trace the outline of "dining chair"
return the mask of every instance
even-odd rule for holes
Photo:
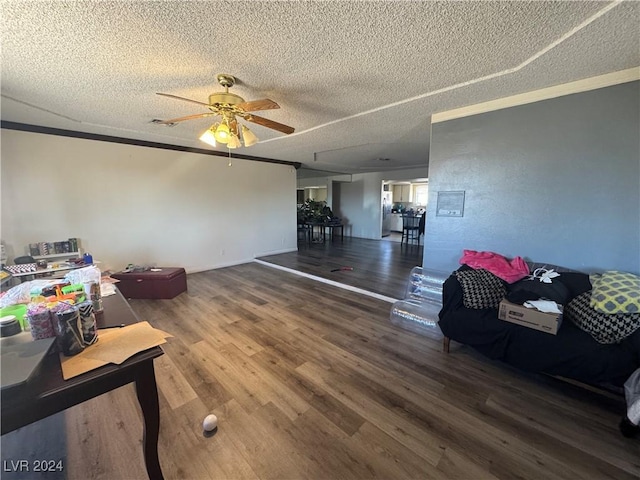
[[[401,240],[401,244],[405,243],[419,245],[419,237],[420,239],[419,228],[420,216],[409,214],[403,214],[402,217],[403,227]]]

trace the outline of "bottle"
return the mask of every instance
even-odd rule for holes
[[[85,253],[83,256],[84,263],[88,265],[91,264],[93,264],[93,259],[91,254],[89,253]]]

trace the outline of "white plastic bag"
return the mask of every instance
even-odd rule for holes
[[[32,290],[37,290],[41,292],[42,288],[57,284],[64,283],[64,280],[60,279],[37,279],[30,281],[21,283],[8,290],[0,299],[0,308],[17,304],[26,304],[30,302]]]
[[[627,408],[627,418],[636,426],[640,426],[640,367],[631,375],[624,385]]]
[[[101,272],[97,266],[91,265],[83,268],[72,270],[65,275],[65,279],[72,284],[85,284],[96,283],[100,284]]]

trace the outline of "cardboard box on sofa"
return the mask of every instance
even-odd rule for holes
[[[499,306],[499,313],[498,318],[502,320],[551,334],[556,335],[559,328],[562,322],[562,314],[541,312],[535,309],[528,308],[522,305],[514,304],[503,299]]]

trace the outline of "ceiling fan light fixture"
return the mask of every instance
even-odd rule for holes
[[[246,101],[238,95],[229,92],[229,88],[235,86],[236,80],[232,75],[224,74],[218,74],[217,79],[219,84],[224,88],[224,92],[217,92],[209,95],[209,102],[207,103],[171,94],[158,92],[157,95],[197,104],[206,108],[208,112],[184,116],[167,120],[154,120],[154,123],[171,126],[184,121],[214,116],[221,119],[199,137],[204,142],[215,147],[221,144],[227,144],[231,141],[234,149],[243,146],[249,147],[259,142],[258,137],[246,127],[238,122],[237,118],[286,134],[294,134],[294,128],[260,116],[254,115],[254,111],[278,109],[281,107],[275,102],[267,98],[251,101]],[[235,135],[235,140],[231,139]]]
[[[241,146],[241,144],[240,140],[237,135],[233,134],[231,134],[227,143],[227,147],[231,149],[233,149],[237,148]]]
[[[244,141],[244,146],[247,147],[251,146],[257,143],[258,139],[256,135],[247,127],[243,125],[241,125],[242,132],[242,136]]]
[[[217,146],[215,136],[215,132],[218,125],[219,124],[214,124],[202,134],[199,138],[203,142],[215,147]]]
[[[215,132],[215,138],[218,143],[222,143],[225,144],[229,141],[230,137],[230,130],[228,126],[224,123],[220,123],[216,129]]]

